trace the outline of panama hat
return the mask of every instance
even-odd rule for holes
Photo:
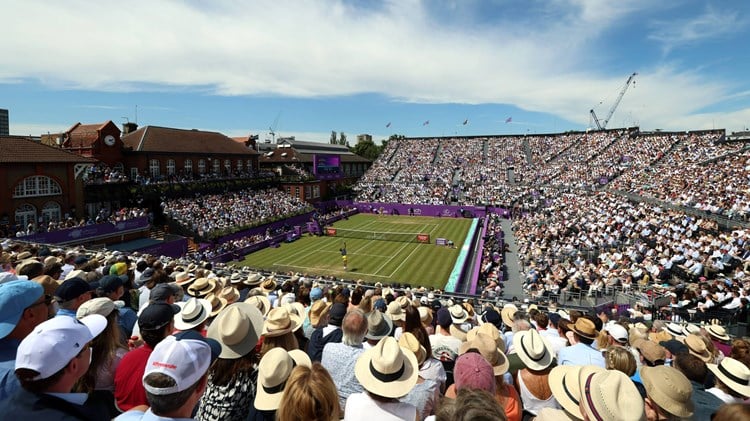
[[[191,275],[187,272],[174,272],[173,275],[176,284],[180,286],[184,286],[189,284],[195,279],[189,276]]]
[[[174,327],[178,330],[183,331],[192,329],[207,320],[211,313],[212,309],[211,303],[205,299],[191,298],[186,302],[180,302],[176,304],[182,308],[180,312],[174,315]]]
[[[271,308],[271,304],[268,298],[264,295],[251,295],[246,298],[244,302],[255,305],[260,311],[264,317],[267,315]]]
[[[207,278],[199,278],[192,282],[192,284],[188,287],[187,292],[190,296],[201,298],[205,297],[213,292],[216,288],[216,280],[212,278]]]
[[[650,332],[648,335],[648,339],[653,342],[658,343],[665,341],[669,341],[669,340],[673,339],[673,335],[669,333],[666,327],[662,330],[657,332]],[[681,335],[679,336],[674,336],[674,339],[679,340],[677,341],[683,342],[685,338]]]
[[[209,302],[211,306],[211,310],[210,317],[213,317],[219,314],[227,305],[227,301],[223,298],[214,294],[209,294],[205,299]]]
[[[707,364],[708,369],[729,388],[739,394],[745,397],[750,397],[750,369],[746,365],[739,361],[730,357],[724,357],[718,365],[714,364]]]
[[[400,306],[402,310],[406,310],[411,304],[411,303],[408,297],[402,295],[402,296],[397,297],[395,300]]]
[[[241,272],[233,272],[230,276],[229,280],[231,284],[237,284],[242,282],[242,276]]]
[[[250,273],[247,277],[247,278],[243,283],[248,286],[258,286],[262,280],[262,276],[258,273]]]
[[[428,326],[432,324],[433,318],[432,311],[427,307],[421,306],[417,308],[417,309],[419,313],[421,322],[423,326]]]
[[[268,314],[263,327],[262,334],[263,336],[272,337],[280,336],[299,329],[302,323],[300,317],[295,314],[290,314],[286,308],[282,307],[278,307],[271,310]]]
[[[225,299],[229,304],[236,302],[240,297],[239,291],[235,287],[231,286],[227,286],[222,288],[219,294],[220,297]]]
[[[713,324],[705,328],[709,335],[718,340],[722,341],[726,341],[730,340],[730,336],[726,332],[726,331],[722,326]]]
[[[687,323],[683,328],[683,332],[685,336],[687,336],[691,334],[696,334],[700,333],[701,328],[697,325],[691,323]]]
[[[478,333],[473,340],[462,343],[459,348],[459,355],[462,355],[472,349],[476,349],[493,368],[494,376],[500,376],[504,374],[508,371],[509,363],[507,358],[500,348],[496,344],[493,338],[487,336],[482,333]]]
[[[292,302],[294,303],[286,303],[283,305],[287,310],[290,314],[295,314],[302,320],[304,319],[306,315],[306,311],[304,306],[302,303],[296,302]]]
[[[588,419],[604,421],[641,421],[644,417],[644,401],[634,383],[625,373],[617,370],[607,370],[590,373],[584,367],[579,376],[579,387],[581,391],[581,413],[585,412]]]
[[[401,307],[398,302],[394,301],[389,303],[387,307],[386,313],[392,321],[405,321],[405,315]]]
[[[457,304],[450,307],[449,310],[453,324],[459,324],[465,322],[469,316],[466,310],[460,305]]]
[[[594,322],[584,317],[579,317],[574,324],[570,325],[571,330],[582,337],[590,339],[596,339],[598,335]]]
[[[554,367],[550,372],[548,379],[549,385],[553,395],[560,405],[564,409],[578,419],[583,419],[579,409],[581,396],[581,391],[579,381],[581,372],[584,368],[584,366],[578,366],[562,365]],[[585,366],[588,373],[589,372],[605,371],[604,367],[590,366]]]
[[[225,359],[234,359],[239,358],[247,354],[254,349],[259,339],[263,323],[263,317],[259,310],[254,305],[246,303],[235,303],[228,306],[225,311],[218,315],[208,329],[207,336],[218,341],[222,349],[219,357]]]
[[[700,336],[696,334],[690,334],[685,338],[684,343],[687,347],[689,353],[697,357],[707,363],[713,359],[711,354],[708,350],[706,344]]]
[[[521,360],[528,369],[539,371],[545,370],[551,365],[553,360],[552,347],[534,328],[530,330],[517,332],[513,335],[513,345],[516,352]]]
[[[419,373],[417,359],[413,352],[401,348],[395,339],[389,336],[380,340],[377,345],[361,354],[355,365],[355,376],[364,389],[376,395],[388,398],[397,398],[407,395],[416,384]]]
[[[320,321],[330,312],[331,304],[326,302],[322,300],[317,300],[311,305],[309,314],[310,324],[314,327],[320,327]]]
[[[641,379],[646,391],[647,396],[659,407],[671,414],[681,418],[687,418],[692,416],[694,412],[694,405],[692,399],[693,388],[689,379],[681,372],[673,367],[663,366],[659,366],[653,367],[643,366],[640,371]]]
[[[254,405],[257,410],[268,411],[277,410],[283,397],[284,389],[286,383],[295,365],[299,365],[309,367],[312,365],[309,357],[305,352],[298,350],[287,351],[282,348],[277,347],[270,350],[263,356],[259,364],[258,373],[257,387]]]
[[[368,330],[365,336],[366,339],[371,340],[379,340],[389,335],[393,328],[393,324],[389,316],[378,311],[373,311],[368,314],[367,319]]]
[[[466,334],[466,340],[469,341],[473,340],[477,334],[481,333],[492,338],[496,343],[497,347],[503,352],[507,351],[506,350],[505,338],[500,335],[500,331],[494,325],[489,323],[485,323],[468,331]]]
[[[266,294],[268,294],[271,292],[275,291],[278,285],[277,284],[275,280],[274,276],[270,276],[263,281],[260,286],[261,290]]]
[[[416,337],[410,332],[406,332],[399,337],[398,343],[403,349],[407,349],[412,352],[416,356],[417,360],[417,364],[420,365],[425,361],[427,356],[425,348],[420,343]]]
[[[518,309],[514,304],[507,304],[502,308],[501,313],[501,317],[504,324],[508,327],[513,327],[513,318]]]
[[[680,325],[676,323],[669,323],[662,329],[671,335],[678,339],[685,336],[684,332],[684,328]]]

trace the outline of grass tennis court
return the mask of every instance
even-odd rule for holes
[[[292,271],[313,275],[331,275],[341,278],[362,279],[374,282],[398,282],[443,288],[453,267],[471,225],[472,219],[398,216],[385,216],[365,214],[358,214],[334,224],[334,228],[379,232],[407,233],[411,234],[426,233],[430,234],[430,244],[353,238],[305,236],[292,243],[284,243],[278,248],[268,248],[248,255],[240,264],[255,268],[280,272]],[[435,246],[435,239],[440,237],[452,240],[457,247]],[[344,271],[340,250],[345,241],[348,259],[348,270]],[[373,237],[380,238],[380,234]]]

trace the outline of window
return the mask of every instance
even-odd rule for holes
[[[16,225],[17,225],[19,229],[25,229],[30,223],[35,225],[36,219],[36,208],[29,204],[23,204],[16,209],[15,216]]]
[[[311,187],[310,185],[306,185],[305,188],[305,199],[307,199],[311,198]]]
[[[33,176],[25,178],[16,187],[13,194],[14,198],[28,197],[51,196],[62,194],[62,190],[59,184],[54,180],[46,176]]]
[[[192,160],[190,159],[186,159],[184,162],[184,170],[186,174],[188,174],[192,173]]]
[[[138,168],[132,167],[134,168],[130,168],[130,176],[131,180],[135,180],[138,176]]]
[[[248,159],[247,162],[247,170],[248,172],[252,172],[253,167],[252,162],[252,160]]]
[[[226,173],[227,174],[231,174],[231,161],[228,159],[227,158],[224,162],[224,166]]]
[[[114,165],[113,169],[121,174],[124,174],[124,165],[120,162],[119,162]]]
[[[315,198],[319,198],[320,196],[320,186],[318,185],[314,185],[313,188],[313,193],[312,197]]]
[[[151,159],[149,162],[149,172],[152,177],[158,177],[160,173],[160,168],[159,161],[156,159]]]
[[[51,201],[46,203],[42,209],[41,214],[45,226],[51,222],[59,222],[61,219],[61,210],[60,206],[57,202]]]
[[[176,169],[175,161],[172,159],[168,159],[167,164],[167,175],[174,175],[175,173],[175,167]]]
[[[298,198],[300,197],[300,188],[301,187],[297,186],[295,188],[295,197]]]
[[[206,170],[206,163],[204,159],[199,159],[198,164],[199,175],[200,174],[205,174]]]
[[[219,159],[215,159],[214,161],[213,159],[213,173],[215,174],[219,174],[220,172],[220,161]]]
[[[237,170],[238,172],[242,172],[243,168],[243,161],[240,159],[238,159],[237,162]]]

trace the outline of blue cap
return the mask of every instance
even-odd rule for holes
[[[310,293],[310,299],[314,301],[317,300],[321,299],[323,296],[323,291],[320,287],[316,287],[312,289]]]
[[[44,290],[42,286],[36,282],[25,280],[16,280],[0,284],[0,339],[4,338],[14,330],[22,315],[25,309],[31,305],[44,295]]]
[[[92,286],[84,280],[78,277],[74,277],[63,282],[55,291],[54,296],[60,298],[61,303],[75,299],[84,294],[92,290]]]

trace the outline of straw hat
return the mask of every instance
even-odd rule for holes
[[[379,340],[389,335],[393,328],[393,323],[388,316],[378,311],[373,311],[368,314],[367,319],[368,330],[365,336],[366,339],[371,340]]]
[[[580,336],[585,338],[592,339],[596,339],[598,335],[594,322],[584,317],[579,317],[573,325],[570,325],[571,330]]]
[[[426,326],[431,325],[433,318],[432,312],[429,308],[422,306],[421,306],[417,308],[420,316],[420,320],[422,324],[422,325]]]
[[[296,302],[292,302],[294,303],[286,303],[283,305],[287,310],[290,314],[295,314],[302,320],[304,319],[306,315],[306,311],[304,306],[302,303]]]
[[[220,297],[225,299],[229,305],[237,301],[241,297],[237,288],[229,286],[222,288],[219,294]]]
[[[647,395],[654,403],[667,412],[682,418],[687,418],[692,416],[694,412],[694,407],[692,399],[693,388],[687,377],[681,372],[673,367],[663,366],[658,366],[654,367],[642,366],[640,373],[642,382],[646,390]]]
[[[288,352],[282,348],[277,347],[270,350],[264,355],[259,364],[258,371],[257,389],[254,404],[256,409],[264,411],[268,411],[277,410],[283,397],[284,387],[295,365],[299,365],[309,367],[312,365],[310,359],[305,352],[298,350],[293,350]]]
[[[395,339],[391,337],[384,337],[377,345],[361,354],[355,365],[355,376],[365,390],[380,396],[388,398],[399,398],[409,393],[416,384],[419,373],[417,359],[413,352],[401,348]]]
[[[691,334],[696,334],[700,333],[701,328],[700,327],[696,325],[691,323],[687,323],[683,328],[683,332],[685,336],[687,336]]]
[[[544,370],[550,366],[553,360],[552,347],[534,328],[530,330],[517,332],[513,335],[513,345],[519,357],[526,367],[532,370],[539,371]]]
[[[578,419],[583,419],[579,408],[581,396],[581,391],[579,381],[581,371],[585,368],[582,366],[558,365],[550,371],[548,379],[549,385],[553,395],[560,405],[569,413],[573,415]],[[596,366],[585,366],[587,372],[594,372],[605,371],[604,368]]]
[[[714,364],[707,364],[708,369],[729,388],[739,394],[745,397],[750,397],[750,369],[741,362],[730,357],[724,357],[718,365]]]
[[[460,305],[457,304],[450,307],[449,310],[453,324],[459,324],[465,322],[469,316],[466,310]]]
[[[322,300],[316,300],[312,305],[310,309],[309,315],[310,323],[313,327],[319,327],[320,321],[326,316],[327,316],[331,307],[331,304]]]
[[[54,280],[51,276],[47,275],[41,275],[31,280],[39,284],[44,288],[45,294],[53,296],[56,289],[60,286],[60,281]]]
[[[220,343],[222,350],[219,357],[226,359],[234,359],[239,358],[247,354],[254,349],[259,339],[263,323],[263,317],[259,310],[254,305],[246,303],[235,303],[228,306],[225,311],[218,315],[208,329],[207,336],[216,340]]]
[[[250,286],[254,287],[259,285],[262,279],[262,276],[258,273],[250,273],[245,281],[243,281],[244,284]]]
[[[637,349],[644,358],[649,362],[654,363],[657,361],[665,361],[666,357],[666,348],[656,343],[649,340],[643,339],[639,339],[630,345],[634,348]]]
[[[189,330],[199,325],[208,319],[212,310],[211,303],[205,299],[191,298],[186,302],[180,302],[176,304],[182,308],[180,312],[174,315],[174,328],[181,331]]]
[[[420,343],[416,337],[410,332],[406,332],[402,334],[398,341],[399,346],[412,352],[416,356],[418,365],[420,365],[426,360],[427,356],[425,348]]]
[[[395,299],[395,300],[400,306],[402,310],[406,310],[410,305],[411,303],[408,297],[404,296],[400,296]]]
[[[687,346],[689,353],[699,358],[707,363],[713,359],[711,354],[708,350],[705,343],[701,337],[695,334],[690,334],[685,338],[684,343]]]
[[[714,338],[721,341],[730,341],[730,336],[726,332],[726,331],[722,326],[713,324],[709,325],[705,328],[709,335]]]
[[[606,421],[641,421],[644,417],[644,401],[632,380],[623,372],[616,370],[607,370],[590,373],[584,368],[580,374],[579,385],[581,392],[581,413],[585,412],[588,419]]]
[[[174,272],[173,274],[175,281],[176,284],[180,286],[184,286],[189,284],[193,282],[194,278],[192,278],[188,272]]]
[[[386,313],[392,321],[405,321],[405,315],[401,307],[398,302],[394,301],[389,303],[387,307]]]
[[[220,313],[227,305],[227,300],[214,294],[209,295],[204,298],[209,302],[211,306],[211,310],[210,317],[214,317]]]
[[[260,287],[262,291],[266,294],[268,294],[271,292],[275,291],[277,287],[277,284],[273,276],[269,276],[266,280],[262,282]]]
[[[255,305],[260,311],[264,317],[267,315],[271,308],[271,304],[268,298],[264,295],[253,295],[247,297],[244,302]]]
[[[187,292],[190,296],[201,298],[205,297],[213,292],[216,288],[216,280],[212,278],[207,278],[198,278],[188,287]]]
[[[662,329],[665,331],[676,338],[677,339],[685,336],[683,327],[680,325],[676,323],[669,323]]]
[[[500,348],[496,344],[494,339],[481,333],[478,333],[473,340],[462,343],[459,349],[459,355],[463,355],[471,349],[476,349],[487,361],[493,367],[493,371],[496,377],[502,375],[508,371],[509,363],[507,358]]]
[[[233,272],[230,276],[229,280],[231,284],[237,284],[242,282],[242,276],[241,272]]]
[[[507,304],[502,308],[501,313],[501,317],[504,324],[508,327],[513,327],[513,318],[518,309],[514,304]]]
[[[500,332],[497,327],[489,323],[485,323],[468,331],[466,335],[466,340],[469,341],[473,340],[477,334],[481,333],[492,338],[496,343],[497,347],[503,352],[505,353],[506,349],[505,338],[501,336]]]
[[[665,329],[658,332],[650,332],[648,335],[649,340],[653,342],[658,343],[671,340],[674,337]],[[684,336],[675,336],[674,338],[680,341],[684,341]]]
[[[282,307],[278,307],[271,310],[268,314],[263,327],[262,334],[263,336],[272,337],[280,336],[299,329],[302,324],[300,317],[295,314],[290,314],[286,308]]]

